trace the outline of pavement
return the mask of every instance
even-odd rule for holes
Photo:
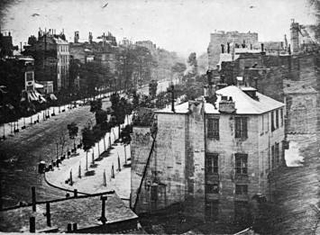
[[[79,193],[84,193],[89,194],[100,193],[108,191],[115,191],[119,197],[125,201],[127,206],[129,204],[131,180],[130,167],[124,167],[125,164],[130,164],[130,157],[131,150],[129,145],[124,145],[120,143],[115,144],[114,142],[118,137],[118,128],[116,127],[111,132],[106,134],[104,138],[98,143],[87,153],[81,149],[77,149],[77,154],[73,153],[70,157],[62,161],[59,167],[54,167],[52,171],[46,172],[45,176],[48,183],[56,187],[67,190],[72,190],[77,189]],[[72,177],[72,182],[71,184],[70,177]],[[109,135],[111,140],[111,145],[109,139]]]

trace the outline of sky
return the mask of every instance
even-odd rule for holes
[[[125,37],[133,41],[144,40],[151,40],[159,47],[171,51],[175,51],[179,54],[185,56],[192,52],[199,54],[206,52],[210,39],[210,34],[217,30],[246,32],[250,31],[259,33],[259,41],[282,41],[285,34],[289,35],[291,18],[302,24],[311,24],[315,22],[314,12],[307,0],[7,0],[10,4],[2,4],[1,23],[1,31],[11,31],[15,45],[27,41],[30,35],[37,35],[39,27],[43,29],[56,29],[56,32],[61,32],[63,28],[68,41],[73,41],[74,31],[80,31],[80,41],[88,41],[88,32],[92,32],[95,40],[104,32],[110,32],[116,37],[118,41]]]

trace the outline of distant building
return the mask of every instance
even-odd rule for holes
[[[136,41],[136,46],[143,47],[147,48],[152,54],[154,54],[158,51],[157,50],[156,43],[155,45],[152,41],[148,40],[145,40],[147,41]]]
[[[74,60],[78,60],[82,63],[88,63],[93,62],[101,64],[104,67],[109,69],[113,74],[116,70],[116,59],[118,52],[118,48],[117,44],[116,39],[109,31],[107,36],[104,32],[102,36],[97,37],[103,41],[97,42],[93,41],[93,37],[91,31],[89,34],[89,42],[79,42],[79,33],[77,30],[74,37],[74,43],[70,43],[70,54]]]
[[[218,64],[219,60],[219,56],[221,52],[221,45],[223,45],[226,52],[230,54],[231,46],[233,45],[238,47],[242,47],[242,44],[248,45],[250,49],[258,43],[258,34],[253,32],[243,33],[241,33],[237,31],[228,32],[220,31],[216,31],[215,33],[211,33],[210,38],[210,42],[207,50],[208,54],[208,63],[209,69],[216,69],[216,65]]]
[[[293,54],[299,54],[297,53],[312,51],[318,48],[318,42],[315,36],[315,27],[317,26],[307,25],[301,25],[293,20],[292,20],[290,28],[291,44],[291,49]]]
[[[13,42],[11,34],[11,32],[5,33],[0,32],[0,58],[6,57],[10,57],[13,56],[13,51],[18,49],[18,47],[17,46],[13,46]]]
[[[205,94],[216,93],[216,98],[210,103],[202,99],[195,101],[190,101],[174,107],[174,112],[170,109],[155,111],[155,124],[148,127],[134,126],[132,137],[132,185],[131,196],[132,206],[137,213],[150,212],[163,208],[175,203],[183,203],[192,216],[210,221],[221,221],[228,223],[247,221],[249,214],[249,206],[255,195],[273,200],[274,188],[268,177],[271,172],[284,164],[283,144],[284,138],[284,104],[262,94],[252,87],[238,86],[229,86],[214,92],[210,90]],[[152,134],[152,129],[157,129],[157,134]]]
[[[30,40],[31,36],[28,41],[33,43],[25,47],[25,54],[33,56],[35,59],[36,74],[36,79],[40,81],[53,81],[54,85],[54,90],[59,91],[62,89],[68,89],[69,85],[69,66],[70,62],[69,43],[67,42],[63,33],[59,34],[55,34],[55,31],[50,29],[48,32],[39,30],[38,34],[38,38],[33,37],[35,39]]]

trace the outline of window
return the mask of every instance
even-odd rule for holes
[[[235,138],[247,138],[247,118],[245,117],[236,117],[235,120]]]
[[[279,127],[279,110],[276,110],[276,121],[275,119],[276,123],[275,122],[276,125],[276,129],[280,128]]]
[[[211,220],[216,220],[218,219],[219,211],[219,201],[217,200],[212,200],[210,201],[206,201],[205,212],[206,215],[206,219]]]
[[[206,193],[213,193],[218,194],[219,192],[219,187],[218,183],[214,184],[206,184]]]
[[[272,111],[271,114],[271,131],[274,131],[275,130],[274,121],[274,111]]]
[[[205,162],[205,167],[206,173],[211,174],[217,174],[218,172],[218,154],[207,153],[206,155]]]
[[[247,195],[248,193],[248,185],[236,185],[235,192],[236,195]]]
[[[282,128],[283,124],[283,109],[281,109],[280,112],[281,126]]]
[[[246,154],[235,154],[235,170],[236,174],[247,174],[247,170],[248,166],[247,167],[248,155]]]
[[[208,121],[208,138],[210,138],[214,139],[219,140],[219,119],[217,118],[209,118]]]

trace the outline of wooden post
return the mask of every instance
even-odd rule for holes
[[[48,202],[46,202],[46,212],[47,226],[51,227],[51,220],[50,207],[50,203]]]
[[[112,163],[111,174],[111,178],[115,178],[114,169],[114,165]]]
[[[35,233],[35,217],[30,217],[29,221],[30,223],[30,230],[29,228],[30,233]]]
[[[94,161],[94,150],[92,153],[92,164],[93,166],[95,162]]]
[[[86,151],[86,171],[88,171],[88,151]]]
[[[104,151],[106,151],[106,145],[105,136],[103,139],[104,147]]]
[[[70,223],[68,223],[67,228],[67,232],[71,232],[72,230],[72,224]]]
[[[32,191],[32,209],[35,213],[36,209],[36,193],[34,185],[31,189]]]
[[[70,185],[73,185],[72,172],[72,170],[70,170]]]
[[[105,169],[103,173],[103,179],[104,185],[106,188],[107,184],[106,179],[106,174]]]
[[[121,167],[119,153],[118,155],[118,171],[120,172],[121,171]]]

